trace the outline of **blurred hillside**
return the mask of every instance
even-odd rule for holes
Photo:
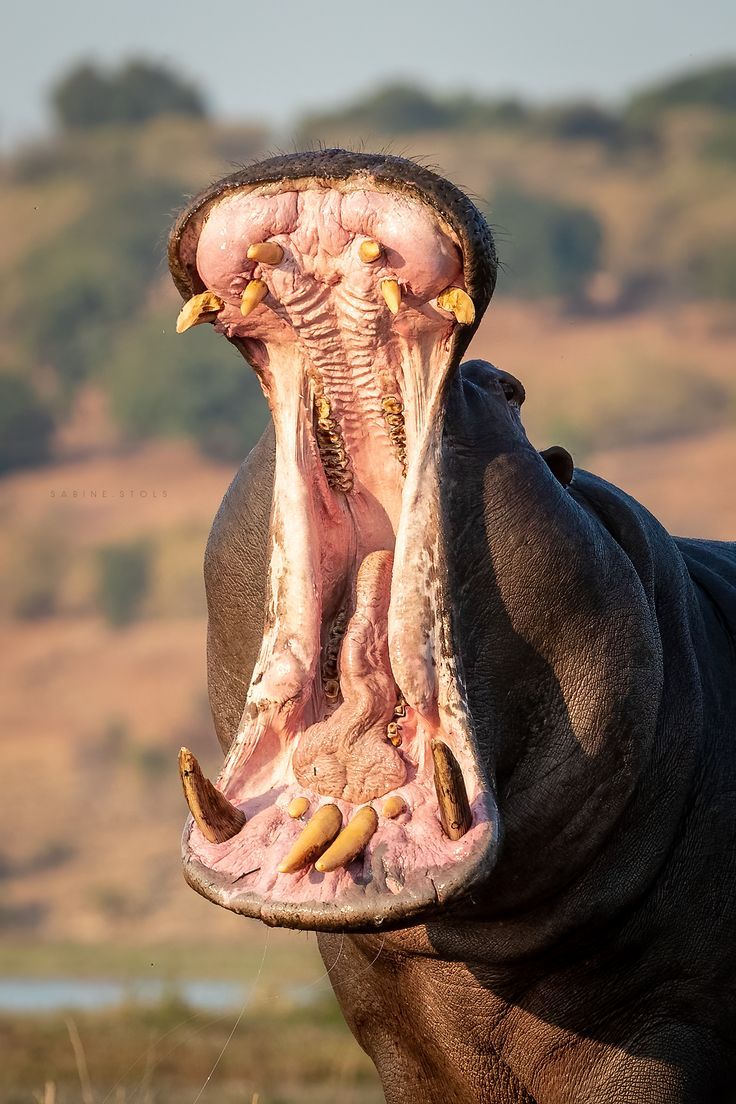
[[[175,768],[175,750],[188,742],[214,771],[218,759],[205,702],[202,558],[207,528],[236,465],[255,441],[267,415],[255,377],[232,349],[203,326],[177,338],[173,326],[180,305],[163,261],[168,226],[187,196],[240,163],[264,154],[274,140],[257,121],[229,127],[209,118],[202,93],[154,66],[136,62],[113,74],[82,65],[53,91],[59,129],[49,141],[16,151],[0,164],[0,209],[4,216],[0,304],[0,561],[10,584],[0,599],[0,626],[7,680],[3,695],[7,830],[0,845],[0,929],[11,935],[86,940],[188,937],[201,926],[230,938],[243,927],[195,898],[181,883],[176,852],[183,811]],[[736,465],[736,250],[736,64],[722,64],[637,93],[618,112],[585,102],[536,108],[518,101],[436,96],[416,87],[387,87],[340,111],[297,121],[298,142],[385,148],[424,159],[471,193],[494,225],[503,266],[496,298],[472,349],[522,378],[528,391],[526,424],[536,445],[567,444],[578,460],[633,492],[676,532],[736,537],[736,512],[731,475]]]

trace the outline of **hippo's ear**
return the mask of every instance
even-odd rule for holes
[[[561,446],[555,445],[541,451],[541,455],[556,478],[563,486],[567,487],[573,478],[574,470],[574,463],[572,457],[568,451]]]

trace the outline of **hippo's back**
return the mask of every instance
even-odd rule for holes
[[[736,649],[736,542],[728,542],[705,540],[690,538],[675,538],[675,542],[683,557],[691,578],[703,596],[707,597],[716,609],[719,618],[731,637],[732,643]]]

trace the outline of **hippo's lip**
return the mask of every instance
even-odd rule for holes
[[[483,243],[472,238],[454,189],[445,205],[412,178],[427,176],[408,163],[386,158],[356,167],[354,155],[344,155],[342,176],[331,151],[313,166],[330,172],[302,174],[303,163],[287,159],[279,176],[270,169],[231,181],[192,206],[174,230],[172,270],[183,292],[195,295],[181,318],[210,321],[242,350],[258,374],[275,420],[276,464],[270,533],[271,561],[263,639],[241,722],[217,785],[247,820],[216,843],[191,818],[184,832],[184,873],[194,889],[225,907],[271,924],[321,930],[361,930],[416,922],[460,897],[491,871],[498,842],[497,811],[486,769],[479,756],[453,640],[451,597],[447,592],[439,477],[445,387],[491,288],[473,282],[483,267]],[[278,870],[304,826],[286,810],[295,797],[338,808],[345,824],[366,803],[376,808],[378,826],[360,853],[338,869],[321,872],[310,862],[294,872]],[[466,820],[457,834],[441,823],[432,748],[446,754],[463,775],[459,788],[467,797]],[[402,186],[376,170],[392,160],[404,167]],[[405,812],[384,816],[383,800],[390,796],[403,798]]]

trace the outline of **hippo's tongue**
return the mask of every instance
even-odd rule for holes
[[[368,554],[358,571],[354,611],[346,629],[340,652],[339,670],[342,701],[333,713],[304,732],[293,755],[293,770],[299,785],[329,797],[342,797],[354,803],[362,803],[382,796],[402,786],[407,779],[407,768],[403,757],[387,739],[388,725],[393,721],[397,700],[397,690],[389,662],[387,617],[389,605],[392,555],[385,551]]]
[[[309,179],[241,189],[214,202],[182,238],[187,263],[205,286],[182,310],[178,330],[207,319],[241,348],[259,375],[275,425],[276,451],[267,606],[263,638],[240,725],[215,792],[185,770],[185,786],[195,818],[184,843],[189,878],[197,888],[231,908],[278,923],[321,928],[345,928],[401,921],[461,892],[474,870],[487,869],[495,842],[495,808],[476,749],[454,653],[444,571],[439,484],[443,398],[457,328],[473,320],[473,305],[464,288],[463,260],[456,236],[435,212],[419,200],[351,178],[328,186]],[[230,823],[231,834],[209,832],[208,809]],[[292,810],[319,809],[304,831]],[[344,822],[353,821],[327,853],[313,866]],[[375,801],[374,812],[358,813],[355,806]]]

